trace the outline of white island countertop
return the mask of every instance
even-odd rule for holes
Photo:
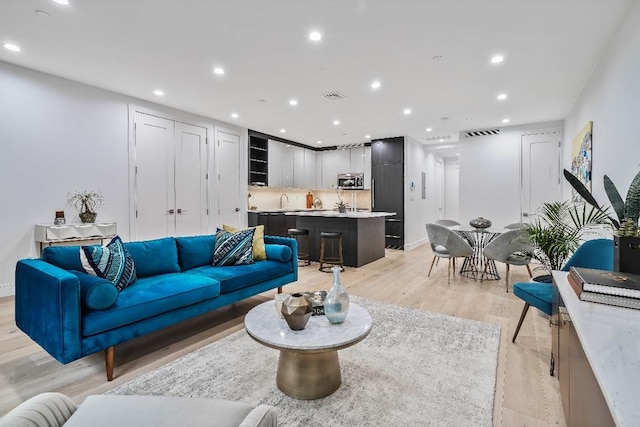
[[[397,215],[396,213],[382,212],[375,212],[366,210],[358,211],[348,211],[345,213],[341,213],[335,210],[309,209],[288,209],[265,209],[249,210],[248,213],[253,213],[282,214],[292,216],[332,217],[353,218],[377,218]]]

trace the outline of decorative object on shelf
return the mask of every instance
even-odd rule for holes
[[[307,297],[300,293],[294,293],[286,298],[282,303],[281,313],[291,330],[303,330],[308,322],[312,314],[312,302]]]
[[[333,185],[331,186],[335,189],[338,196],[338,200],[335,205],[340,213],[346,213],[347,209],[349,205],[343,201],[344,194],[344,190],[342,187]]]
[[[313,207],[317,209],[321,209],[323,206],[321,199],[317,198],[315,198],[313,202]]]
[[[310,191],[309,191],[307,195],[306,196],[306,208],[309,209],[313,207],[313,196]]]
[[[56,211],[55,214],[54,225],[64,225],[66,222],[64,214],[64,211]]]
[[[74,206],[78,212],[80,218],[83,223],[94,223],[96,219],[97,215],[96,209],[100,207],[104,204],[104,198],[99,191],[90,191],[85,190],[81,191],[76,191],[68,193],[67,198],[67,204]]]
[[[349,297],[346,291],[342,286],[340,280],[340,267],[335,265],[332,269],[333,273],[333,284],[331,288],[328,292],[324,300],[324,313],[329,322],[334,324],[343,323],[347,316],[349,309]]]
[[[484,218],[480,216],[480,217],[473,219],[469,222],[470,226],[471,226],[477,229],[484,229],[489,228],[492,224],[492,222],[488,219]]]

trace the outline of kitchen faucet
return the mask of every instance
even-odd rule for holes
[[[289,199],[285,192],[280,197],[280,209],[284,208],[283,197],[283,195],[286,199],[287,203],[289,202]]]

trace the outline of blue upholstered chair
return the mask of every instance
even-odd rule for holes
[[[570,267],[582,267],[613,271],[613,240],[607,239],[593,239],[585,242],[580,246],[563,267],[561,271],[568,271]],[[525,304],[512,340],[514,343],[530,305],[549,315],[551,315],[552,309],[552,283],[526,282],[521,282],[513,284],[513,293],[525,302]]]

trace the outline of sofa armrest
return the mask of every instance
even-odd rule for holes
[[[65,270],[38,259],[25,259],[17,262],[15,276],[15,318],[17,326],[51,355],[62,363],[67,363],[81,357],[81,309],[80,286],[78,278],[73,274]]]
[[[245,418],[239,427],[277,427],[277,414],[276,410],[273,406],[261,404],[252,410]]]
[[[70,398],[61,393],[53,392],[48,392],[34,396],[13,409],[0,419],[0,427],[30,427],[37,426],[62,427],[75,411],[77,407]]]
[[[291,248],[292,254],[290,261],[294,277],[292,281],[297,281],[298,277],[298,255],[297,240],[292,238],[275,236],[265,235],[264,240],[265,244],[277,244],[289,246]]]

